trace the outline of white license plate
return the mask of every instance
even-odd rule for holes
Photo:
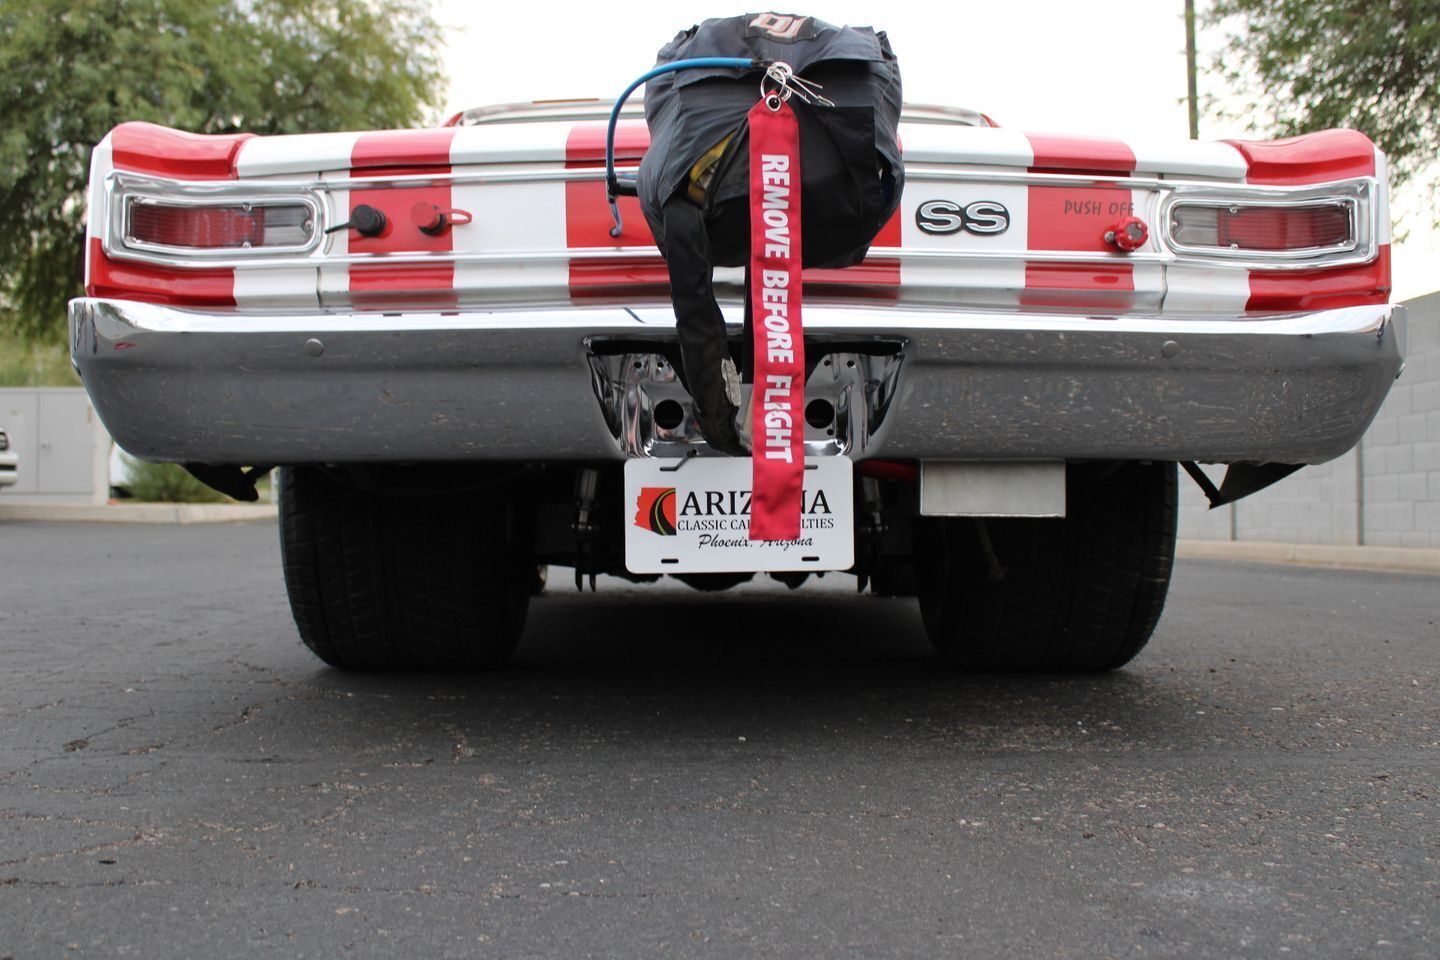
[[[791,541],[750,541],[749,536],[749,506],[752,482],[752,460],[744,457],[693,457],[688,460],[630,459],[625,466],[626,569],[634,573],[667,573],[826,570],[845,570],[853,566],[853,467],[848,457],[807,457],[804,486],[801,537]]]

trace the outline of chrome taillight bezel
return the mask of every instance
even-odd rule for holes
[[[1237,186],[1217,186],[1177,185],[1162,196],[1157,213],[1159,239],[1163,247],[1180,255],[1224,262],[1239,262],[1252,265],[1284,263],[1288,267],[1331,267],[1372,261],[1377,254],[1378,240],[1376,195],[1379,188],[1375,178],[1365,177],[1313,186],[1277,187],[1251,185]],[[1351,227],[1349,240],[1341,244],[1300,248],[1259,250],[1202,245],[1182,242],[1176,236],[1175,211],[1177,207],[1189,206],[1236,210],[1240,208],[1299,208],[1334,204],[1347,210]]]
[[[263,181],[227,182],[191,182],[159,179],[118,172],[107,178],[108,226],[103,241],[107,253],[143,259],[153,257],[163,261],[226,262],[238,259],[261,260],[310,254],[319,248],[324,240],[322,203],[318,193],[296,189],[295,183],[269,184]],[[132,212],[139,204],[161,204],[173,206],[235,206],[262,207],[304,206],[308,211],[308,232],[303,242],[262,246],[187,247],[145,241],[135,237],[131,224]]]

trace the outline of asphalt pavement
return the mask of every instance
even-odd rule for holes
[[[931,661],[913,602],[855,595],[853,578],[832,576],[793,592],[771,582],[706,596],[677,583],[639,587],[602,579],[600,593],[579,595],[557,569],[511,668],[484,675],[361,676],[327,670],[299,645],[285,602],[273,522],[222,526],[0,525],[0,960],[60,957],[923,957],[1030,958],[1437,957],[1440,945],[1440,579],[1182,559],[1167,612],[1151,645],[1129,668],[1103,676],[1015,678],[957,676]]]

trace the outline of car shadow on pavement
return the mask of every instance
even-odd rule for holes
[[[1159,736],[1184,739],[1185,718],[1169,718],[1165,680],[1127,671],[1075,676],[966,675],[945,668],[929,651],[915,600],[859,596],[852,592],[769,589],[769,585],[722,594],[697,593],[677,587],[649,593],[631,588],[584,595],[553,588],[533,604],[524,640],[509,667],[487,673],[363,675],[321,670],[311,682],[353,698],[356,734],[377,724],[414,730],[425,727],[447,731],[460,752],[480,751],[482,743],[543,742],[549,746],[618,741],[659,748],[697,741],[787,745],[838,738],[849,746],[940,739],[973,749],[1050,750],[1103,740],[1116,747]]]

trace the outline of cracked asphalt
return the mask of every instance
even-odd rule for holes
[[[1440,954],[1440,582],[1432,578],[1192,561],[1179,564],[1169,609],[1151,645],[1130,668],[1101,677],[1023,679],[955,676],[931,662],[911,603],[853,594],[853,579],[835,576],[792,593],[773,583],[716,595],[603,581],[599,595],[577,595],[557,570],[512,667],[489,675],[356,676],[325,669],[299,645],[284,599],[274,524],[180,527],[6,524],[0,537],[0,960],[60,957],[761,957],[1435,957]]]

